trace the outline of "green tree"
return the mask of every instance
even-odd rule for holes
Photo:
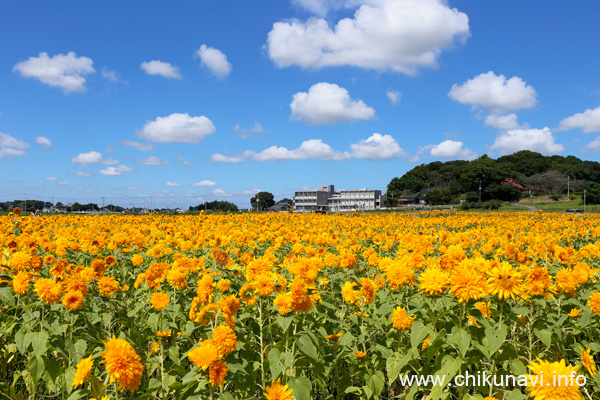
[[[287,204],[291,206],[293,205],[293,200],[292,200],[288,198],[283,198],[285,199],[282,199],[278,201],[277,200],[277,204],[279,204],[283,203]]]
[[[449,189],[444,189],[436,188],[426,193],[425,198],[427,204],[434,205],[439,205],[448,204],[451,199],[451,193]]]
[[[587,186],[586,191],[586,203],[589,204],[600,204],[600,183],[591,183]]]
[[[257,209],[258,211],[262,211],[271,206],[275,204],[274,197],[272,193],[263,191],[258,193],[250,199],[251,205],[253,209]]]

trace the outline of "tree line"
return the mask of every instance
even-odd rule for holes
[[[558,195],[566,194],[568,188],[572,192],[579,192],[585,188],[592,197],[587,199],[592,205],[595,200],[595,193],[600,191],[600,163],[592,161],[584,161],[574,156],[545,156],[536,152],[525,150],[493,160],[486,154],[473,161],[464,161],[460,160],[445,162],[438,161],[417,166],[400,177],[393,178],[387,186],[387,199],[389,205],[395,204],[396,200],[403,195],[414,194],[424,194],[430,204],[440,204],[457,203],[460,199],[469,202],[497,200],[504,201],[518,201],[521,196],[528,194],[530,189],[533,195],[542,194]],[[521,189],[511,184],[501,184],[507,179],[511,179],[525,189]]]

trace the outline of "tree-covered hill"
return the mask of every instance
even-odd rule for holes
[[[533,192],[557,194],[566,193],[568,184],[571,191],[580,191],[592,182],[600,183],[600,163],[592,161],[585,161],[573,156],[545,156],[535,152],[525,150],[495,159],[485,155],[473,161],[464,161],[434,162],[417,166],[400,177],[393,178],[387,186],[387,199],[397,198],[403,195],[419,193],[433,189],[441,189],[447,197],[454,198],[466,194],[467,198],[478,199],[480,184],[482,200],[496,199],[503,200],[517,200],[523,191],[513,184],[501,185],[508,178],[528,190],[532,188]]]

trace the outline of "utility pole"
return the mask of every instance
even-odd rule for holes
[[[481,184],[481,180],[479,180],[479,202],[481,202],[481,191],[482,189]]]
[[[570,201],[570,178],[568,174],[567,179],[568,177],[568,182],[566,183],[568,183],[567,187],[568,193],[568,201]]]
[[[105,210],[105,197],[102,197],[102,212],[106,211]]]
[[[585,214],[586,198],[586,189],[584,189],[583,202],[583,208]]]
[[[24,211],[27,212],[27,198],[26,193],[24,194],[25,198],[25,202]]]

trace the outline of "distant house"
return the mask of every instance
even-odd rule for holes
[[[291,206],[289,204],[285,203],[279,203],[267,208],[266,209],[267,212],[288,212]]]
[[[416,205],[421,204],[421,196],[418,194],[413,194],[411,195],[401,195],[397,200],[397,205],[399,206]]]

